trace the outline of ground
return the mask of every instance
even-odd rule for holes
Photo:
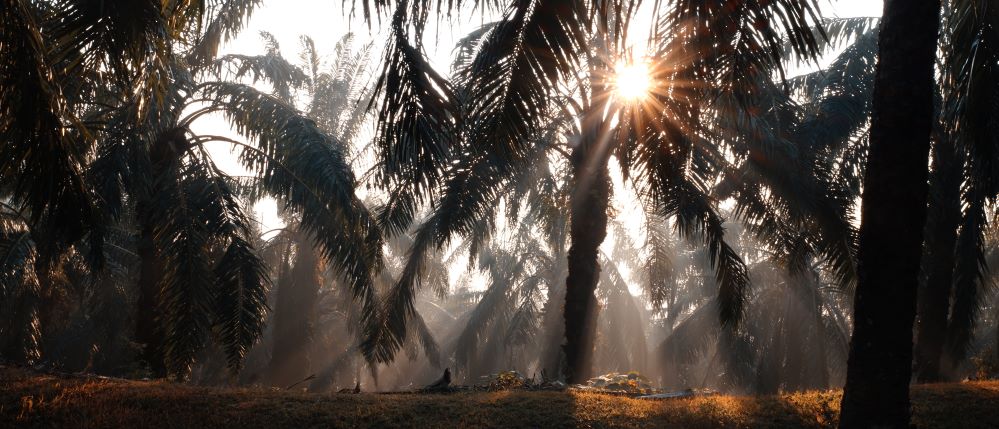
[[[0,428],[64,427],[69,428],[202,428],[417,427],[563,427],[758,428],[810,428],[835,427],[840,391],[811,392],[772,396],[717,396],[664,400],[644,400],[593,393],[505,391],[446,394],[313,394],[265,389],[194,387],[167,382],[132,381],[40,374],[14,368],[0,368]],[[971,382],[963,383],[913,386],[914,423],[921,428],[999,428],[999,382]]]

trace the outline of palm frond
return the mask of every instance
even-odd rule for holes
[[[245,26],[253,12],[260,4],[262,0],[225,0],[212,3],[210,10],[203,14],[201,25],[204,29],[194,43],[189,52],[187,60],[195,69],[206,66],[216,58],[221,45],[233,39]]]
[[[255,56],[235,54],[228,54],[214,61],[211,66],[211,70],[216,76],[231,81],[238,81],[248,77],[254,84],[261,80],[265,80],[271,84],[277,96],[288,103],[292,103],[292,90],[304,87],[308,82],[308,77],[303,70],[287,61],[278,52]]]
[[[214,331],[227,357],[228,367],[233,374],[237,374],[242,367],[244,358],[261,334],[264,321],[263,317],[266,309],[266,291],[269,284],[267,268],[247,240],[235,235],[230,240],[225,252],[214,268],[216,283],[214,305]]]
[[[74,114],[60,84],[61,74],[57,73],[50,51],[43,38],[40,12],[32,2],[9,0],[2,5],[0,16],[4,24],[0,30],[0,95],[5,102],[0,107],[0,135],[5,140],[4,155],[0,161],[0,179],[11,193],[14,205],[23,205],[34,222],[47,218],[54,240],[79,239],[86,224],[93,223],[95,216],[83,175],[83,166],[93,141],[88,131]],[[43,251],[43,257],[51,252]]]
[[[387,48],[384,69],[375,87],[375,97],[380,96],[377,135],[379,162],[378,166],[381,186],[391,191],[389,202],[378,209],[379,225],[391,234],[397,234],[407,229],[413,220],[419,205],[428,199],[432,199],[450,160],[455,139],[455,127],[458,113],[450,83],[434,71],[420,51],[409,44],[403,19],[403,12],[400,8],[393,19],[391,40]]]
[[[216,82],[202,85],[199,90],[219,107],[238,132],[256,140],[257,146],[241,146],[240,159],[244,166],[262,176],[262,186],[288,209],[300,214],[303,229],[311,234],[325,257],[341,274],[357,299],[363,297],[368,306],[374,303],[371,275],[380,265],[380,235],[371,216],[354,193],[355,183],[353,174],[337,142],[317,128],[316,124],[285,103],[246,85]]]

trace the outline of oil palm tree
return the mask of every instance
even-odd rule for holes
[[[907,427],[909,423],[909,386],[912,364],[912,331],[915,314],[923,227],[925,222],[929,147],[933,118],[933,73],[941,8],[940,1],[901,2],[887,1],[879,35],[878,63],[874,86],[871,131],[862,201],[862,218],[858,249],[859,273],[854,312],[854,326],[839,427]]]
[[[355,51],[352,46],[353,35],[345,35],[337,44],[332,62],[326,63],[316,49],[314,41],[306,35],[301,37],[302,49],[298,65],[283,57],[280,47],[273,35],[263,32],[261,36],[265,47],[264,55],[227,54],[213,61],[209,67],[211,75],[226,80],[238,81],[265,82],[271,86],[274,96],[293,106],[302,95],[308,100],[304,110],[315,121],[318,128],[334,138],[334,143],[346,158],[353,158],[353,140],[365,117],[366,98],[370,98],[370,89],[365,86],[367,75],[367,60],[371,44]],[[289,224],[283,236],[274,238],[289,242],[286,252],[295,254],[293,261],[282,262],[277,284],[274,303],[272,348],[268,381],[272,384],[287,385],[302,379],[310,369],[308,357],[312,348],[312,340],[319,313],[317,305],[322,285],[320,273],[324,272],[323,261],[317,258],[313,246],[307,239],[307,230],[300,213],[291,210],[283,216]]]
[[[33,220],[46,219],[55,234],[51,243],[39,243],[45,248],[64,245],[83,236],[100,215],[85,181],[85,166],[93,155],[100,124],[86,117],[102,107],[101,92],[108,91],[137,103],[136,118],[144,117],[149,107],[164,101],[168,70],[174,44],[189,44],[198,50],[214,49],[237,32],[258,2],[254,0],[238,0],[221,3],[198,1],[139,1],[113,6],[96,0],[35,1],[11,0],[3,4],[3,63],[0,72],[4,99],[18,101],[5,103],[2,115],[4,139],[12,143],[4,147],[3,182],[11,184],[13,205],[28,207]],[[203,24],[210,28],[211,38],[194,40],[192,29]]]
[[[85,256],[92,272],[104,268],[103,245],[108,238],[108,220],[117,214],[99,201],[91,181],[90,165],[97,156],[99,136],[106,130],[106,117],[126,99],[135,107],[129,111],[134,121],[147,120],[151,107],[167,102],[166,73],[173,57],[172,44],[188,42],[189,29],[210,21],[219,39],[199,44],[208,48],[233,35],[256,4],[252,1],[229,1],[224,7],[226,19],[216,19],[218,6],[197,2],[140,1],[114,6],[92,1],[27,2],[14,0],[3,3],[2,61],[0,91],[7,102],[0,114],[4,139],[12,143],[4,147],[2,171],[5,199],[10,209],[31,224],[34,251],[33,276],[45,284],[61,259],[74,252]],[[23,239],[14,248],[23,250]],[[74,248],[84,240],[90,245]],[[40,322],[27,319],[28,326]],[[23,311],[35,312],[29,305]]]
[[[993,61],[997,54],[992,44],[985,42],[996,33],[999,17],[994,5],[977,2],[951,1],[946,4],[941,32],[942,72],[940,82],[942,105],[940,109],[939,148],[934,147],[934,167],[931,179],[931,203],[926,235],[927,256],[934,264],[924,268],[927,296],[920,307],[917,349],[917,373],[921,378],[932,381],[954,376],[953,370],[967,356],[981,308],[989,290],[986,236],[990,227],[989,211],[993,210],[999,190],[994,159],[998,142],[988,131],[994,122],[995,113],[990,100],[994,99],[995,81],[989,77],[997,72]],[[944,262],[953,261],[950,267]]]
[[[706,119],[715,108],[699,89],[722,82],[729,89],[747,83],[758,74],[780,69],[781,32],[787,34],[796,53],[812,55],[818,42],[809,24],[816,19],[813,2],[721,2],[661,4],[650,39],[655,55],[653,80],[659,85],[646,105],[630,111],[613,106],[609,76],[614,62],[623,56],[625,30],[637,4],[630,2],[605,3],[545,1],[517,1],[508,6],[501,21],[482,33],[473,56],[450,83],[432,70],[422,57],[419,33],[431,5],[427,2],[377,2],[373,10],[363,1],[366,13],[381,12],[394,5],[392,38],[379,88],[382,92],[379,136],[387,189],[407,189],[391,199],[381,218],[396,231],[408,227],[421,203],[435,200],[433,214],[419,227],[411,261],[397,286],[399,301],[386,303],[380,321],[372,327],[364,351],[377,360],[391,360],[412,309],[411,298],[420,285],[421,253],[446,244],[455,234],[469,234],[485,218],[504,187],[534,160],[541,159],[529,142],[556,109],[552,100],[564,101],[581,123],[572,150],[575,187],[569,207],[571,235],[565,311],[567,372],[569,381],[585,380],[592,352],[595,288],[599,277],[597,249],[605,236],[610,188],[606,167],[612,153],[642,186],[643,193],[666,218],[678,218],[678,232],[708,245],[718,277],[722,321],[735,322],[741,313],[742,293],[749,282],[740,259],[725,242],[721,219],[706,191],[705,181],[726,162],[707,145]],[[409,28],[416,29],[415,41],[410,41]],[[788,20],[769,20],[778,13]],[[567,97],[555,97],[568,86]],[[681,68],[676,65],[691,62],[695,65]],[[839,257],[850,255],[841,249]]]
[[[168,347],[165,354],[172,370],[184,372],[199,344],[195,337],[178,344],[174,333],[191,332],[196,335],[208,327],[202,315],[213,286],[231,284],[230,301],[246,307],[231,309],[232,334],[240,338],[228,352],[234,357],[233,368],[258,333],[263,306],[264,269],[248,244],[248,221],[238,200],[239,184],[249,185],[277,198],[286,208],[300,214],[303,229],[313,236],[324,258],[343,273],[360,298],[369,292],[370,274],[377,258],[377,232],[369,225],[365,208],[353,194],[354,178],[338,143],[290,105],[277,98],[240,83],[210,82],[177,84],[178,101],[160,124],[147,124],[136,130],[123,123],[106,139],[103,153],[95,161],[95,172],[109,187],[101,190],[106,202],[128,196],[135,199],[141,227],[140,250],[146,269],[140,279],[147,305],[141,315],[156,314],[156,307],[163,304],[163,320],[180,325],[163,333]],[[240,152],[240,161],[258,177],[241,183],[220,172],[203,146],[215,140],[233,144]],[[194,134],[189,127],[192,121],[208,112],[224,112],[230,123],[253,142],[248,144],[221,136]],[[219,261],[236,265],[214,267],[217,280],[211,280],[211,271],[193,269],[192,258],[208,262],[213,243],[221,241],[231,246]],[[147,360],[156,369],[160,357],[156,346],[158,334],[140,319],[138,335],[152,345]],[[207,105],[185,116],[178,115],[189,105],[207,100]],[[156,135],[148,153],[142,135]],[[208,231],[200,230],[207,220]]]
[[[773,394],[782,391],[829,388],[844,374],[848,344],[849,312],[847,296],[835,280],[835,273],[823,269],[820,261],[812,259],[806,272],[788,272],[778,252],[754,240],[747,231],[740,234],[740,249],[747,259],[755,286],[749,295],[745,322],[737,327],[722,327],[713,322],[717,310],[710,295],[705,293],[704,252],[691,251],[688,257],[677,260],[679,296],[674,305],[666,308],[668,318],[661,319],[668,332],[658,349],[659,358],[670,371],[664,374],[664,383],[674,388],[708,387],[745,392]],[[732,230],[737,233],[741,225],[732,225]]]

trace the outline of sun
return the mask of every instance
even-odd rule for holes
[[[615,67],[614,88],[617,97],[624,101],[631,102],[640,100],[646,97],[649,93],[651,85],[651,79],[648,66],[645,62],[622,62]]]

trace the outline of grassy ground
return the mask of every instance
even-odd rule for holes
[[[395,394],[326,395],[256,389],[224,389],[191,387],[171,383],[72,378],[33,374],[17,369],[0,369],[0,428],[64,427],[69,428],[201,428],[418,427],[572,427],[758,428],[834,427],[841,393],[834,391],[758,397],[720,396],[654,401],[590,393],[501,391],[442,395]],[[999,428],[999,381],[917,386],[913,388],[914,422],[920,428]]]

